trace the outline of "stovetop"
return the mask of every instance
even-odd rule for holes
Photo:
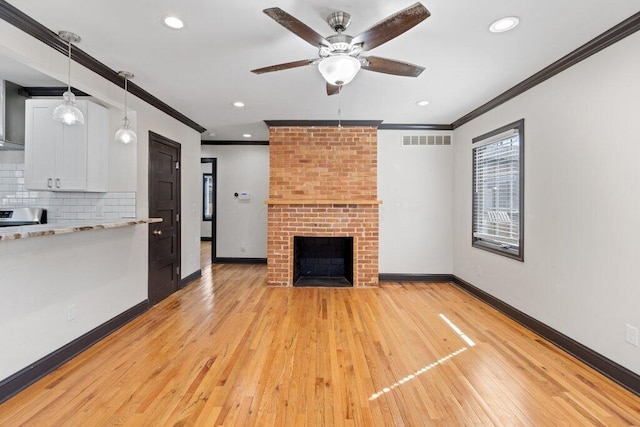
[[[0,227],[19,226],[41,224],[47,223],[46,209],[40,208],[0,208]]]

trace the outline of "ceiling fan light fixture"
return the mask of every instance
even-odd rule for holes
[[[84,124],[84,116],[81,110],[76,106],[75,97],[71,90],[71,44],[80,42],[81,38],[76,34],[66,31],[60,31],[58,34],[60,38],[68,43],[68,88],[63,94],[63,102],[55,108],[53,114],[53,119],[66,125],[80,125]]]
[[[514,29],[519,23],[519,18],[514,16],[504,17],[499,19],[495,21],[490,25],[489,30],[494,33],[499,33],[508,31]]]
[[[329,84],[336,86],[342,86],[351,82],[361,68],[361,64],[359,60],[349,55],[335,55],[322,59],[318,65],[318,70]]]

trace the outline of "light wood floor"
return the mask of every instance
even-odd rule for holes
[[[266,266],[206,265],[202,279],[175,294],[18,395],[0,406],[0,425],[68,426],[137,425],[269,426],[292,425],[323,426],[520,425],[542,426],[559,425],[640,425],[640,399],[450,284],[390,283],[375,289],[279,288],[265,286]]]

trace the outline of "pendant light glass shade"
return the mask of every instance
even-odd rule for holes
[[[65,91],[63,94],[63,102],[54,109],[53,115],[53,119],[68,125],[84,124],[84,116],[81,110],[76,106],[75,99],[75,95],[69,91]]]
[[[130,128],[130,123],[127,117],[124,118],[122,127],[116,131],[115,136],[116,141],[124,144],[135,143],[137,142],[137,136],[135,132]]]
[[[345,85],[352,81],[360,69],[361,67],[360,61],[353,57],[348,55],[337,55],[324,58],[318,65],[318,69],[326,81],[330,84],[336,86],[340,86]]]
[[[54,109],[53,115],[53,119],[67,125],[80,125],[84,124],[84,116],[81,110],[77,106],[75,100],[75,96],[71,91],[71,42],[78,43],[81,39],[79,36],[73,33],[65,31],[59,31],[59,37],[68,42],[68,90],[64,92],[62,103]]]
[[[128,83],[128,79],[129,79],[135,76],[133,74],[125,71],[121,71],[117,74],[124,78],[125,99],[124,100],[124,113],[123,124],[121,128],[116,131],[115,136],[116,141],[124,144],[137,143],[137,136],[135,132],[130,128],[130,122],[127,116],[127,101]]]

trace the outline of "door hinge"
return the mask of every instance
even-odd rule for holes
[[[179,222],[180,220],[180,214],[176,214],[176,222]]]
[[[180,168],[180,162],[178,161],[176,161],[176,167],[175,165],[176,170],[179,170]]]

